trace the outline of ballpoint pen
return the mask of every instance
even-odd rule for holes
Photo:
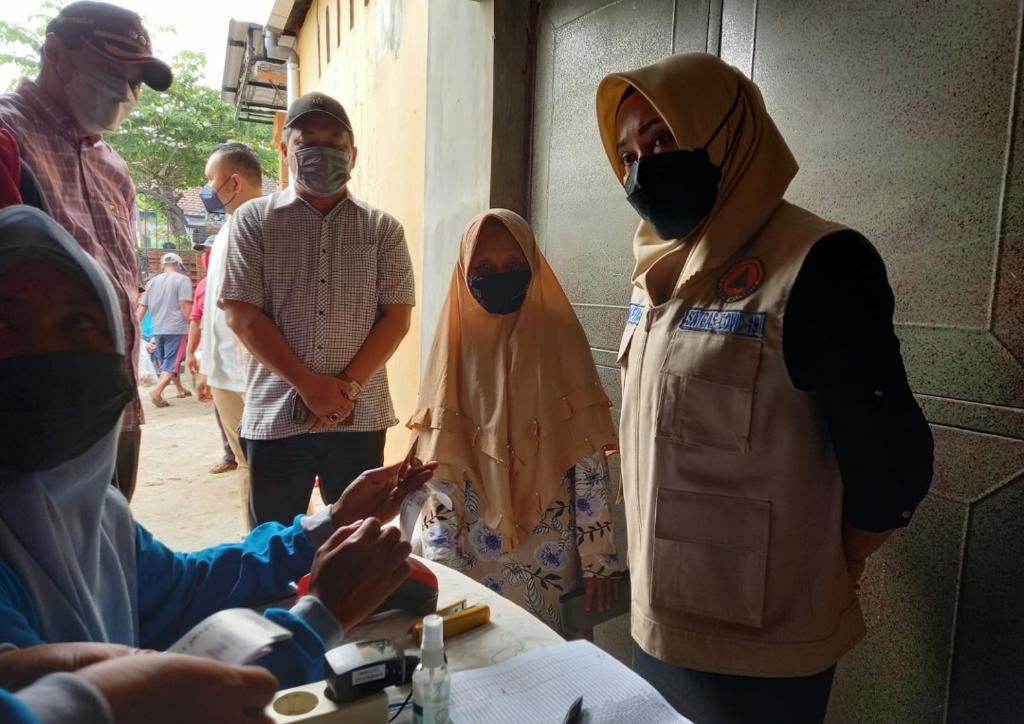
[[[573,703],[563,720],[563,724],[577,724],[581,720],[583,697],[579,696]]]

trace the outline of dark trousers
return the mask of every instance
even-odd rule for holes
[[[698,671],[668,664],[649,655],[633,642],[633,669],[663,695],[676,710],[697,724],[821,724],[826,714],[836,666],[816,675],[796,678],[765,678],[726,675]]]
[[[215,406],[214,408],[216,421],[222,442],[223,450],[224,450],[223,461],[230,463],[238,463],[232,450],[223,426],[219,413]]]
[[[141,430],[133,431],[121,431],[119,438],[116,454],[114,483],[130,503],[136,485],[140,452]]]
[[[321,496],[326,505],[336,501],[348,485],[365,470],[380,467],[383,463],[385,430],[369,432],[345,432],[309,433],[276,440],[245,440],[250,472],[250,508],[253,519],[257,525],[271,520],[290,525],[296,515],[306,513],[315,477],[319,475]]]

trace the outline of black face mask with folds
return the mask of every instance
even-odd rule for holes
[[[736,108],[742,96],[738,88],[734,102],[716,130],[702,147],[643,156],[630,166],[625,185],[627,200],[662,240],[680,239],[689,235],[710,212],[715,203],[723,166],[733,150],[738,134],[726,150],[720,165],[711,163],[707,150]]]
[[[524,270],[482,276],[476,275],[468,275],[467,281],[471,294],[486,311],[492,314],[505,315],[519,311],[523,303],[532,278],[532,271]]]
[[[80,456],[112,430],[132,394],[132,389],[123,367],[123,356],[115,353],[95,352],[52,352],[0,359],[0,456],[0,469],[24,473],[47,470]]]

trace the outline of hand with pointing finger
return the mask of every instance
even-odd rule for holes
[[[339,499],[332,505],[332,519],[337,529],[354,521],[372,517],[387,522],[396,517],[406,496],[429,481],[437,467],[437,463],[432,462],[425,465],[415,465],[407,461],[388,466],[365,471],[350,484]]]

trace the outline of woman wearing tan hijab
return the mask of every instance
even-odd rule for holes
[[[451,502],[450,508],[436,495],[427,502],[419,523],[424,556],[464,572],[524,607],[556,630],[562,630],[559,596],[585,577],[588,605],[604,610],[615,600],[622,569],[614,542],[606,457],[617,446],[608,401],[598,377],[586,337],[558,281],[538,247],[528,223],[510,210],[494,209],[474,218],[462,236],[459,258],[435,335],[416,413],[409,423],[417,456],[439,462],[436,483]]]
[[[930,485],[933,440],[909,388],[892,322],[894,303],[882,260],[863,236],[784,201],[783,196],[798,167],[753,82],[710,54],[675,55],[644,69],[606,76],[597,92],[598,122],[608,158],[641,222],[634,237],[633,296],[619,353],[624,385],[620,433],[633,591],[634,666],[685,715],[698,722],[821,722],[826,712],[836,661],[864,636],[864,625],[855,590],[867,559],[897,527],[905,526]]]

